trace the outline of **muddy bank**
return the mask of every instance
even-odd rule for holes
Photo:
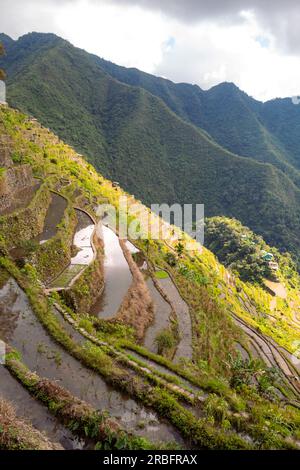
[[[0,395],[3,399],[8,400],[13,404],[17,416],[30,422],[38,430],[44,433],[50,441],[59,443],[62,447],[67,450],[84,448],[84,443],[74,436],[70,431],[60,424],[54,416],[42,405],[29,394],[16,379],[12,377],[5,367],[0,365]]]
[[[18,417],[11,403],[0,398],[0,449],[5,450],[60,450],[62,449],[60,445],[50,442],[45,435],[36,429],[28,422]]]
[[[133,327],[135,330],[138,341],[142,340],[145,334],[146,329],[154,321],[154,305],[146,283],[143,276],[138,267],[133,260],[130,251],[130,249],[124,240],[120,240],[119,242],[131,272],[133,281],[128,292],[125,297],[115,318],[115,319]]]
[[[40,188],[35,193],[28,206],[13,213],[4,216],[0,216],[0,232],[5,238],[10,249],[17,246],[22,242],[34,239],[38,234],[42,232],[46,215],[51,199],[51,194],[46,184],[42,184]]]
[[[20,351],[25,364],[32,370],[36,371],[40,376],[55,380],[74,395],[82,399],[97,409],[108,410],[113,416],[119,420],[123,428],[132,431],[138,435],[145,436],[154,441],[175,441],[183,443],[179,433],[166,423],[160,422],[156,414],[148,410],[123,393],[117,391],[108,386],[102,378],[91,370],[86,368],[52,340],[38,321],[32,311],[24,292],[20,289],[14,280],[10,279],[0,292],[0,336],[13,347]]]
[[[0,163],[2,169],[0,177],[0,214],[7,214],[15,211],[19,208],[25,207],[32,197],[34,193],[34,186],[36,182],[33,177],[31,167],[28,165],[19,165],[13,166],[12,161],[8,168],[4,168]],[[21,197],[23,193],[24,199]]]

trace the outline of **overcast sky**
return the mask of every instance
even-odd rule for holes
[[[180,82],[196,83],[205,90],[223,81],[232,81],[249,94],[260,100],[300,94],[300,3],[296,0],[114,0],[0,0],[0,30],[15,39],[29,31],[53,32],[67,39],[75,45],[121,65],[133,67]]]

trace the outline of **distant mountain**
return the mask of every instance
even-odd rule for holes
[[[168,80],[145,73],[135,69],[122,67],[101,59],[97,59],[102,68],[115,78],[124,83],[134,86],[138,86],[161,98],[175,113],[185,120],[208,132],[220,145],[232,152],[244,156],[251,157],[259,161],[273,163],[299,181],[299,175],[295,175],[289,164],[300,169],[300,135],[298,131],[300,127],[300,107],[293,105],[291,99],[270,101],[264,104],[251,98],[232,83],[222,83],[204,92],[199,86],[182,83],[176,84]],[[290,131],[294,137],[289,136]]]
[[[75,47],[66,41],[51,34],[30,33],[15,41],[5,36],[0,36],[6,48],[7,55],[0,63],[7,71],[8,99],[10,104],[32,114],[82,153],[107,177],[120,181],[123,186],[147,204],[156,202],[205,203],[206,216],[223,215],[236,218],[264,237],[267,242],[297,254],[299,249],[300,207],[300,174],[297,169],[300,164],[297,155],[298,142],[297,129],[300,122],[300,107],[281,100],[263,104],[252,99],[232,84],[222,84],[206,92],[194,85],[178,84],[131,69],[119,67]],[[287,119],[291,120],[291,133],[295,133],[289,141]]]

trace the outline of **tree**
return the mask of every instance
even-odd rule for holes
[[[4,80],[6,77],[6,75],[3,69],[0,68],[0,80]],[[0,43],[0,57],[4,55],[5,54],[5,50],[3,45],[4,44]]]
[[[181,257],[183,253],[184,249],[184,245],[180,242],[176,245],[175,249],[179,257]]]

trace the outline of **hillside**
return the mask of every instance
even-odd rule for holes
[[[168,237],[157,240],[145,235],[131,244],[118,238],[118,232],[103,224],[96,209],[99,204],[112,203],[120,217],[119,196],[128,197],[130,220],[145,230],[148,216],[152,225],[158,218],[141,205],[135,215],[130,210],[138,201],[99,174],[78,154],[35,120],[8,107],[0,106],[1,161],[0,200],[0,339],[6,343],[6,364],[0,368],[0,393],[2,397],[0,412],[2,448],[56,448],[63,444],[75,445],[75,436],[80,436],[83,448],[110,449],[172,449],[176,448],[219,449],[250,449],[298,448],[299,430],[299,368],[292,355],[299,333],[299,276],[296,271],[282,273],[287,293],[285,300],[272,296],[269,291],[254,283],[244,283],[225,269],[207,249],[201,247],[178,229],[162,222]],[[115,254],[117,245],[119,263],[108,264],[111,248]],[[39,423],[31,426],[32,409],[41,416]],[[124,269],[131,280],[123,293]],[[19,405],[22,401],[23,417],[13,418]],[[50,420],[55,424],[51,433],[44,425]],[[94,302],[103,295],[107,296],[105,303]],[[112,282],[117,282],[119,289],[110,290]],[[24,187],[14,191],[22,180]],[[46,430],[47,438],[40,435]],[[61,432],[67,437],[62,441]]]
[[[226,149],[236,154],[263,162],[270,162],[286,173],[299,184],[299,176],[292,167],[299,169],[299,150],[298,131],[300,119],[300,109],[292,103],[291,99],[279,100],[273,100],[265,104],[253,99],[232,83],[222,83],[206,91],[202,90],[196,85],[192,85],[185,83],[176,84],[168,80],[145,73],[138,70],[125,68],[99,58],[94,59],[105,71],[118,80],[129,85],[141,87],[164,101],[170,109],[183,119],[206,131],[218,143]]]
[[[265,278],[276,281],[280,272],[285,273],[285,281],[294,283],[298,286],[298,282],[293,274],[296,272],[296,265],[291,256],[287,252],[283,255],[275,248],[266,244],[262,237],[258,236],[238,221],[234,219],[230,219],[223,217],[215,217],[206,219],[205,228],[205,240],[207,248],[213,252],[218,257],[219,261],[244,280],[256,283],[261,283]]]
[[[275,140],[262,124],[258,110],[262,107],[231,85],[226,84],[204,93],[196,87],[175,84],[134,71],[118,68],[74,47],[67,42],[53,35],[31,33],[15,41],[3,36],[1,38],[6,47],[7,55],[1,62],[8,72],[8,99],[11,104],[33,115],[86,156],[104,176],[120,182],[126,190],[134,194],[146,204],[157,203],[204,203],[207,216],[223,215],[236,218],[266,239],[268,243],[298,255],[299,245],[299,174],[292,166],[291,152],[283,151],[283,143],[279,142],[279,130]],[[240,157],[219,146],[205,131],[194,125],[204,128],[220,143],[231,150],[242,152]],[[196,112],[196,108],[203,111],[200,117]]]

